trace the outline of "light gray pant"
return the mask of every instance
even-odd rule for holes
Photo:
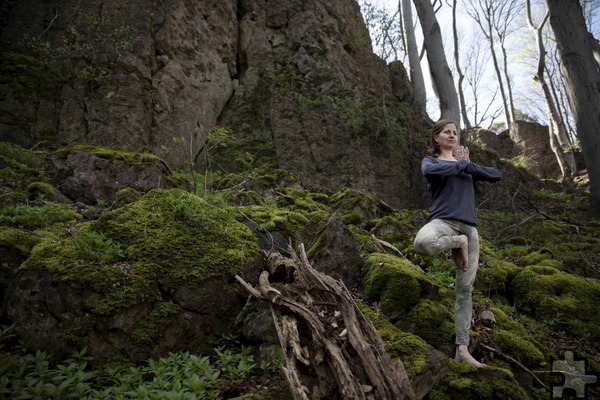
[[[447,250],[460,248],[459,234],[465,234],[468,238],[468,268],[465,272],[461,268],[456,268],[456,284],[455,321],[456,345],[469,345],[469,333],[472,316],[472,290],[479,262],[479,236],[476,228],[467,224],[458,221],[445,219],[434,219],[422,227],[417,234],[414,243],[416,253],[433,256]]]

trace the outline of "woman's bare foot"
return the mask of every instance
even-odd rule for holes
[[[455,249],[454,253],[454,262],[457,268],[460,268],[465,271],[468,269],[468,237],[462,233],[459,237],[461,244],[459,248]]]
[[[476,360],[470,353],[466,345],[458,345],[456,348],[455,358],[456,360],[465,362],[477,368],[483,368],[487,365]]]

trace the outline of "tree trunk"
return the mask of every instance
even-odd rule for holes
[[[460,110],[458,98],[451,71],[446,59],[440,27],[435,15],[432,4],[429,0],[413,0],[415,5],[422,28],[424,37],[424,44],[427,54],[428,63],[432,78],[433,83],[436,87],[439,98],[439,102],[441,118],[453,120],[458,124],[460,123]]]
[[[546,53],[542,35],[542,30],[549,17],[547,12],[539,26],[535,25],[532,17],[530,0],[527,0],[526,4],[527,8],[527,21],[530,28],[535,34],[538,53],[538,66],[534,80],[540,84],[547,107],[549,120],[549,140],[551,149],[554,153],[561,170],[562,178],[573,177],[577,171],[574,155],[572,150],[568,150],[568,142],[566,138],[566,133],[562,119],[557,108],[549,86],[545,79],[545,57]]]
[[[547,0],[550,16],[550,21],[556,40],[561,59],[561,63],[565,84],[570,101],[589,177],[591,193],[590,200],[590,216],[600,217],[600,70],[599,66],[594,57],[594,50],[598,43],[592,43],[593,36],[587,31],[582,9],[578,0]]]
[[[472,126],[467,113],[467,109],[465,97],[464,95],[463,84],[465,77],[460,64],[459,49],[459,41],[457,27],[457,20],[456,16],[457,0],[453,0],[452,7],[452,22],[454,45],[454,56],[456,69],[458,76],[458,83],[457,87],[459,96],[461,115],[462,115],[463,123],[465,129],[469,129],[473,127]]]
[[[385,349],[384,344],[371,322],[363,316],[343,283],[317,271],[310,264],[301,244],[299,255],[290,247],[291,258],[286,258],[276,251],[265,252],[266,266],[259,279],[259,291],[236,276],[237,280],[245,286],[248,291],[258,298],[269,301],[280,343],[284,353],[286,365],[284,369],[294,400],[354,399],[359,400],[415,400],[415,392],[401,361],[392,361]],[[270,286],[269,276],[293,280],[279,289]]]
[[[400,0],[399,7],[401,14],[403,28],[403,32],[410,68],[410,77],[414,92],[413,109],[420,115],[426,115],[426,89],[422,70],[420,62],[420,58],[415,35],[413,18],[411,0]]]

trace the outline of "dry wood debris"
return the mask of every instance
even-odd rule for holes
[[[355,303],[350,293],[343,283],[314,269],[307,258],[303,245],[299,245],[299,253],[290,247],[291,258],[287,258],[274,251],[265,252],[266,268],[260,276],[258,290],[236,275],[236,277],[253,295],[270,303],[280,343],[285,355],[285,373],[295,400],[337,399],[394,400],[414,399],[415,395],[411,383],[401,362],[392,360],[385,351],[384,344],[370,321],[365,318]],[[285,277],[286,281],[277,288],[271,285],[269,277]]]

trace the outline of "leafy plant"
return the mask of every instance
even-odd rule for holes
[[[120,244],[114,242],[109,238],[102,234],[94,231],[83,231],[75,235],[74,235],[72,239],[78,251],[79,257],[88,261],[104,263],[111,263],[127,256],[128,254],[128,250],[122,248]]]
[[[222,391],[239,380],[250,379],[265,371],[273,374],[274,369],[267,361],[257,365],[247,349],[243,347],[239,354],[219,347],[216,351],[217,361],[213,364],[208,356],[199,356],[185,352],[171,353],[166,357],[150,361],[138,366],[124,365],[95,369],[90,366],[93,359],[88,353],[86,349],[73,353],[69,358],[54,365],[47,354],[39,351],[34,354],[17,355],[5,353],[0,355],[0,396],[4,398],[24,399],[51,398],[67,399],[71,398],[91,400],[112,398],[129,399],[193,399],[214,400],[223,398]]]
[[[78,214],[73,210],[56,203],[49,202],[41,206],[18,205],[14,206],[10,206],[0,210],[0,223],[3,222],[26,229],[30,229],[45,228],[57,223],[61,223],[72,222],[76,220]]]

